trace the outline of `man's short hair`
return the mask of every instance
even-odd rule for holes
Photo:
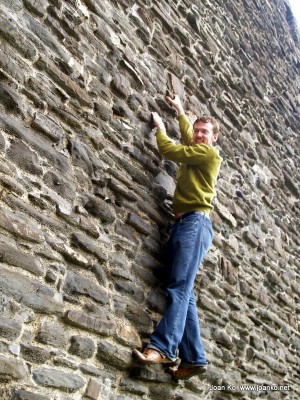
[[[203,115],[203,116],[197,118],[194,123],[193,126],[198,122],[211,123],[213,127],[213,133],[218,134],[220,130],[220,126],[217,120],[211,116],[207,115]]]

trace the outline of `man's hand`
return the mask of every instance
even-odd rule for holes
[[[152,116],[154,128],[155,126],[156,128],[165,130],[165,126],[161,118],[158,113],[154,112],[152,112]]]
[[[184,110],[180,99],[178,95],[175,95],[173,99],[171,97],[167,96],[166,95],[166,99],[170,104],[177,112],[178,116],[179,116],[184,114]]]

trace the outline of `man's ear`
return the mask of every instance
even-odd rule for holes
[[[218,133],[214,133],[213,136],[212,141],[214,144],[217,140],[218,138]]]

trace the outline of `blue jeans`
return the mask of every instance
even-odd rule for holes
[[[167,288],[168,300],[166,311],[163,317],[150,337],[150,344],[146,347],[155,349],[159,351],[170,359],[175,360],[179,351],[179,356],[181,359],[181,365],[192,366],[207,365],[207,363],[201,338],[200,326],[193,288],[194,283],[197,271],[203,258],[207,252],[212,242],[212,225],[210,219],[202,211],[196,211],[185,214],[177,220],[170,230],[170,235],[166,247],[166,251],[171,263],[171,268],[169,280]]]

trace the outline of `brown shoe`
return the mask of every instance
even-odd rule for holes
[[[195,366],[193,367],[180,367],[177,369],[169,368],[165,371],[173,376],[175,379],[180,380],[186,380],[192,377],[193,376],[202,374],[206,372],[207,368],[206,366]]]
[[[141,363],[146,364],[162,364],[175,365],[177,361],[177,360],[173,361],[162,354],[155,350],[150,348],[146,348],[143,353],[140,352],[136,349],[133,350],[132,355],[140,361]]]

